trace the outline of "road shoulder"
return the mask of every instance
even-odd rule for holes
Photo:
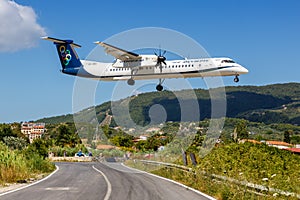
[[[56,170],[49,174],[45,176],[45,174],[43,174],[37,177],[37,179],[31,182],[27,183],[14,183],[5,185],[0,187],[0,196],[1,196],[18,191],[31,186],[39,183],[49,178],[60,169],[59,168],[56,164]]]

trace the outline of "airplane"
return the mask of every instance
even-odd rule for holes
[[[111,63],[98,62],[87,60],[80,60],[74,48],[82,47],[72,41],[74,40],[65,40],[49,37],[41,37],[45,40],[52,41],[56,46],[62,68],[61,72],[70,75],[94,79],[104,81],[127,81],[128,85],[134,85],[136,80],[155,79],[159,79],[159,83],[156,87],[157,92],[163,90],[162,84],[165,79],[172,78],[186,78],[201,77],[224,76],[234,76],[234,82],[239,82],[239,75],[248,73],[247,69],[230,58],[225,57],[215,58],[184,59],[180,60],[173,60],[167,61],[166,57],[164,56],[167,51],[159,49],[159,53],[154,52],[154,55],[142,55],[132,52],[127,51],[104,42],[97,41],[95,44],[102,46],[105,52],[115,57],[115,61]]]

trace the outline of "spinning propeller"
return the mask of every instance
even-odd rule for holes
[[[166,57],[164,56],[166,52],[166,51],[165,49],[162,53],[161,48],[159,48],[159,52],[158,56],[156,52],[153,53],[157,56],[157,62],[156,66],[159,66],[160,68],[160,72],[162,72],[162,62],[165,66],[166,64],[165,60],[166,62]]]

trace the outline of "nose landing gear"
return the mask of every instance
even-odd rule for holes
[[[239,82],[239,79],[237,74],[234,79],[234,82],[237,82],[235,83]]]

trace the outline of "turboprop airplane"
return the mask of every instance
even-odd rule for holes
[[[191,59],[173,60],[167,61],[165,55],[166,51],[162,51],[159,48],[159,53],[154,53],[154,55],[140,55],[136,53],[127,51],[103,42],[94,42],[103,47],[105,52],[115,57],[117,59],[112,63],[108,63],[85,60],[80,60],[74,48],[75,47],[82,47],[79,45],[74,43],[73,40],[63,40],[50,37],[42,37],[42,39],[52,41],[56,46],[62,68],[62,72],[66,74],[105,81],[117,81],[122,80],[127,81],[128,85],[134,85],[136,80],[153,79],[157,79],[160,81],[156,87],[157,91],[163,91],[162,83],[165,79],[172,78],[188,78],[199,77],[222,76],[234,76],[234,83],[239,81],[239,75],[248,73],[248,70],[228,57],[217,58],[207,58]]]

